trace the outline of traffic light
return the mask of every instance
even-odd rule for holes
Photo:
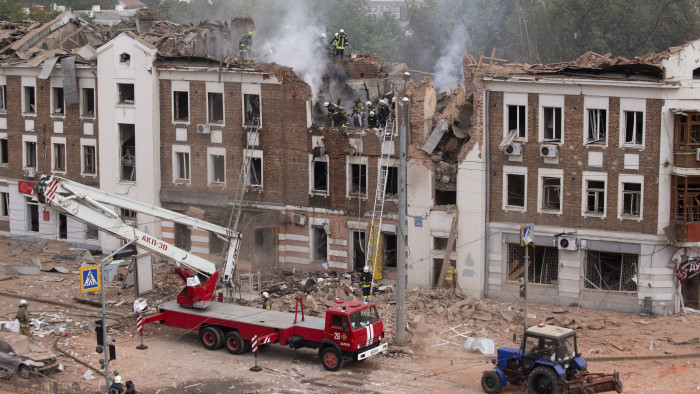
[[[93,323],[95,323],[95,329],[97,341],[97,345],[100,346],[104,346],[103,330],[102,321],[103,320],[97,320]]]
[[[108,345],[109,349],[109,360],[111,361],[116,359],[116,350],[115,345],[111,344]]]

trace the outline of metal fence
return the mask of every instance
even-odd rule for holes
[[[528,282],[533,283],[551,285],[556,285],[558,280],[558,249],[553,247],[536,246],[534,252],[530,249],[530,259],[528,271]],[[524,247],[514,243],[507,243],[508,273],[507,281],[516,281],[524,276]]]

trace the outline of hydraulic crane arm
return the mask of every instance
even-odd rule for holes
[[[230,243],[227,255],[226,270],[233,271],[238,250],[240,235],[230,229],[158,207],[94,188],[56,176],[42,176],[35,185],[34,192],[39,202],[50,206],[62,213],[94,226],[106,232],[123,239],[137,238],[137,246],[173,261],[178,265],[184,265],[188,269],[211,278],[218,275],[215,264],[144,232],[125,222],[111,207],[122,208],[212,232]],[[180,275],[185,279],[188,273],[186,271]]]

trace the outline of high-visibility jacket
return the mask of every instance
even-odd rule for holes
[[[349,45],[349,41],[347,37],[344,33],[337,35],[336,42],[336,49],[345,49],[346,46]]]
[[[239,52],[250,52],[252,44],[252,38],[248,36],[245,36],[240,40],[239,45]]]
[[[263,309],[270,310],[271,308],[271,301],[269,297],[268,298],[264,298],[263,303]]]
[[[456,273],[455,267],[449,266],[446,271],[445,280],[448,281],[452,281],[455,273]]]

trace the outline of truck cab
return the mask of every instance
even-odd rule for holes
[[[324,338],[319,350],[319,355],[325,369],[333,371],[341,368],[344,359],[353,359],[357,361],[361,361],[385,350],[388,345],[387,343],[382,344],[380,339],[384,338],[383,324],[377,312],[375,304],[358,301],[351,301],[347,302],[337,301],[336,306],[329,308],[326,313]]]

